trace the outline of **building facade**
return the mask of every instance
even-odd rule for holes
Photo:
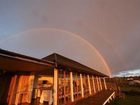
[[[0,83],[1,87],[0,92],[0,104],[11,105],[27,104],[28,105],[30,104],[35,105],[45,104],[45,103],[49,105],[64,105],[69,104],[82,99],[96,94],[100,92],[100,91],[104,91],[109,89],[113,89],[111,83],[113,82],[106,82],[110,79],[109,78],[108,76],[88,67],[70,59],[55,53],[46,57],[42,59],[38,59],[23,55],[3,50],[0,50]]]

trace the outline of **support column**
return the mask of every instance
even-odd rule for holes
[[[63,80],[64,90],[64,103],[66,103],[66,71],[63,71],[63,76],[64,82]]]
[[[90,96],[92,94],[91,91],[91,87],[89,75],[87,75],[88,80],[89,92]]]
[[[101,76],[101,90],[103,90],[103,86],[102,81],[103,78]]]
[[[81,91],[82,98],[84,98],[84,95],[83,84],[82,74],[80,74],[80,79]]]
[[[96,93],[95,83],[94,78],[94,76],[92,76],[93,85],[94,93]]]
[[[100,81],[100,77],[98,77],[99,87],[100,92],[101,90]]]
[[[73,74],[74,73],[70,72],[70,86],[71,96],[71,100],[73,103],[74,99],[73,88]]]
[[[101,90],[101,84],[100,77],[98,77],[99,84],[100,92]]]
[[[13,105],[15,101],[17,89],[19,80],[19,76],[17,75],[16,74],[13,78],[12,86],[13,85],[11,88],[10,96],[9,100],[8,105]]]
[[[12,103],[14,103],[14,105],[18,105],[17,97],[18,95],[18,87],[20,83],[20,80],[21,76],[17,75],[18,76],[17,79],[15,89],[13,98]]]
[[[107,87],[105,77],[103,78],[105,90],[107,90]]]
[[[102,90],[102,86],[101,77],[99,77],[100,86],[100,90]]]
[[[98,91],[100,91],[99,82],[98,76],[97,78],[96,76],[97,83]]]
[[[32,98],[36,99],[38,95],[37,84],[38,86],[38,75],[35,74],[34,77],[33,89]]]
[[[35,76],[35,73],[31,73],[29,77],[29,81],[28,79],[29,83],[28,81],[29,87],[28,85],[29,90],[28,95],[29,93],[28,102],[29,103],[31,103],[32,99],[33,91],[34,86],[33,88],[34,84]]]
[[[53,86],[54,93],[53,91],[54,100],[53,105],[57,105],[57,100],[58,96],[57,98],[57,92],[58,80],[58,71],[55,67],[54,70],[54,88]]]

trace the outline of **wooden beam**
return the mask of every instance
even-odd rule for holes
[[[12,77],[12,81],[11,82],[12,86],[11,89],[10,96],[9,100],[8,105],[13,105],[15,101],[17,89],[19,80],[19,76],[18,75],[14,75],[16,76]]]
[[[63,76],[64,88],[64,103],[66,103],[66,71],[63,71]]]
[[[17,75],[16,84],[13,97],[12,103],[15,105],[18,105],[17,99],[18,87],[20,79],[21,76]]]
[[[101,90],[102,90],[102,86],[101,77],[99,77],[100,89]]]
[[[79,86],[78,82],[79,84],[78,73],[76,73],[76,85],[77,83],[76,88],[77,99],[78,97],[79,99],[79,88],[78,85]]]
[[[34,80],[33,87],[32,98],[35,99],[37,98],[36,93],[37,93],[36,88],[37,90],[38,80],[38,75],[34,74]]]
[[[53,94],[54,100],[53,105],[57,105],[57,97],[58,99],[57,92],[58,80],[58,71],[55,67],[54,69],[54,85],[53,90],[54,90]]]
[[[99,80],[97,76],[96,78],[98,90],[99,91],[100,91]]]
[[[74,73],[70,72],[70,86],[71,98],[72,103],[74,100],[73,87],[73,74]]]
[[[89,92],[90,96],[92,93],[91,92],[91,88],[90,79],[89,75],[87,75],[88,83]]]
[[[98,77],[99,87],[99,91],[101,91],[101,86],[100,81],[100,77]]]
[[[93,88],[95,94],[96,92],[95,84],[94,77],[94,76],[92,76]]]
[[[81,91],[81,95],[83,99],[84,97],[84,92],[83,85],[83,81],[82,74],[80,74],[80,79]]]
[[[35,77],[34,73],[35,74],[33,71],[29,77],[29,84],[28,82],[29,86],[27,87],[31,89],[28,94],[29,94],[28,101],[28,103],[31,103],[32,99],[33,87]]]
[[[107,87],[105,77],[103,78],[105,90],[107,90]]]

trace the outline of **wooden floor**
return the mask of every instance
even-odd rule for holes
[[[113,92],[113,91],[108,90],[104,91],[106,90],[99,92],[94,95],[80,100],[72,103],[66,104],[67,105],[102,105],[106,100]],[[43,105],[41,104],[37,104],[38,102],[37,103],[35,102],[31,104],[19,104],[22,105]],[[46,103],[42,104],[45,105],[49,105]]]
[[[78,101],[70,104],[71,105],[102,105],[106,100],[113,92],[114,91],[108,91],[110,90],[106,91],[102,91],[98,93],[93,96],[91,96],[89,97]]]

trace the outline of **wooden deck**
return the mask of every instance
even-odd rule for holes
[[[93,96],[91,96],[89,97],[78,101],[70,104],[71,105],[103,105],[103,104],[106,100],[113,92],[114,91],[110,91],[108,90],[106,91],[102,91],[98,93]]]
[[[105,91],[98,92],[97,94],[96,94],[92,96],[90,96],[88,97],[75,102],[67,104],[65,105],[103,105],[103,104],[106,100],[113,92],[114,91],[107,90]],[[41,104],[37,104],[40,102],[33,102],[35,103],[27,104],[19,104],[22,105],[43,105]],[[49,105],[46,103],[42,104],[45,105]]]

